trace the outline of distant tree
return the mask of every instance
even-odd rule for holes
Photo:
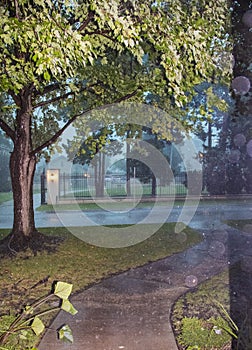
[[[79,149],[75,154],[72,154],[71,149],[71,142],[69,141],[65,148],[68,154],[68,159],[72,161],[75,165],[77,163],[85,165],[91,165],[94,170],[94,181],[96,192],[96,197],[103,197],[104,193],[105,165],[106,157],[111,157],[121,152],[122,146],[119,140],[116,140],[114,136],[114,126],[112,125],[107,127],[104,127],[93,133],[84,140]]]

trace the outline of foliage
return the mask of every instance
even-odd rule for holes
[[[32,96],[32,129],[33,150],[41,151],[43,147],[51,148],[51,140],[55,142],[54,134],[59,130],[58,120],[62,119],[67,122],[76,115],[101,105],[118,101],[128,97],[142,98],[142,91],[149,91],[164,96],[170,93],[178,105],[185,100],[195,84],[201,80],[212,79],[213,71],[219,68],[215,56],[219,48],[223,53],[223,46],[219,41],[225,36],[226,14],[226,1],[222,0],[209,3],[204,0],[191,2],[190,6],[184,1],[176,1],[166,2],[164,7],[161,2],[123,2],[114,0],[108,5],[105,0],[80,2],[76,0],[64,2],[19,0],[1,4],[1,61],[5,63],[1,66],[0,77],[2,91],[11,96],[2,107],[1,126],[12,139],[12,130],[16,128],[13,117],[6,113],[11,108],[14,112],[19,105],[18,96],[23,90]]]
[[[3,316],[0,318],[1,322],[0,337],[0,345],[1,349],[15,350],[20,349],[21,350],[32,342],[36,341],[32,338],[32,333],[38,337],[44,332],[45,326],[41,318],[41,317],[60,310],[63,310],[73,315],[77,313],[77,311],[68,299],[72,290],[72,285],[68,283],[58,281],[53,287],[52,293],[36,301],[30,305],[25,306],[18,316]],[[58,331],[60,339],[64,340],[73,341],[71,329],[67,325],[63,325]],[[59,306],[55,307],[50,307],[50,300],[56,296],[59,300]],[[44,307],[49,304],[49,309]]]
[[[154,2],[147,0],[142,1],[102,0],[69,1],[11,0],[0,2],[0,75],[2,104],[0,110],[0,127],[14,143],[10,161],[14,200],[13,244],[17,250],[25,248],[25,237],[31,237],[36,232],[32,202],[32,182],[37,161],[43,152],[47,158],[56,148],[56,143],[69,125],[79,118],[79,123],[88,133],[89,111],[105,105],[117,103],[131,99],[138,102],[146,102],[146,94],[151,93],[159,98],[159,103],[164,109],[173,110],[175,106],[181,106],[189,99],[195,85],[205,80],[212,80],[214,76],[218,78],[223,72],[219,58],[224,46],[227,21],[226,15],[228,10],[226,0],[211,1],[201,0],[194,1],[176,0],[164,2],[160,0]],[[156,125],[165,135],[170,127],[165,120],[157,120]]]

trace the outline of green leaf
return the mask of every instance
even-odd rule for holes
[[[72,284],[71,284],[64,282],[58,281],[60,282],[57,282],[55,287],[54,294],[60,298],[63,299],[68,299],[69,295],[71,294],[72,288]]]
[[[65,341],[72,343],[73,343],[73,337],[71,328],[67,325],[65,325],[61,327],[58,331],[59,339]]]
[[[61,304],[61,309],[73,315],[74,315],[79,311],[77,311],[69,300],[63,299],[62,306]]]
[[[37,336],[41,334],[44,331],[45,327],[42,321],[37,317],[35,317],[31,325],[31,328],[33,331]]]
[[[48,81],[50,81],[51,76],[50,75],[48,71],[45,71],[43,75],[45,80]]]
[[[26,340],[27,338],[27,334],[29,333],[25,330],[23,330],[20,332],[20,336],[19,334],[20,339]]]

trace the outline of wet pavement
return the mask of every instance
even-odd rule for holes
[[[74,317],[64,312],[60,312],[43,338],[39,346],[39,350],[58,350],[62,349],[87,350],[115,350],[119,349],[132,350],[178,350],[170,322],[170,314],[173,303],[181,295],[198,284],[228,267],[237,260],[251,261],[252,255],[252,227],[248,226],[241,231],[229,227],[223,221],[229,219],[252,219],[252,206],[250,200],[225,203],[201,203],[190,222],[190,226],[202,232],[203,240],[200,244],[185,251],[166,258],[106,279],[95,285],[73,296],[71,300],[78,312]],[[148,208],[119,212],[105,212],[94,211],[83,214],[82,212],[64,212],[64,222],[54,213],[36,212],[35,217],[37,227],[63,226],[66,221],[75,226],[82,226],[91,222],[95,225],[118,223],[137,223],[147,217],[149,212]],[[59,342],[55,331],[63,324],[67,324],[73,329],[74,343],[70,344]],[[158,222],[159,218],[169,211],[167,221],[177,221],[181,213],[182,207],[169,208],[161,205],[156,212],[154,219]],[[4,207],[0,206],[0,227],[7,226],[6,216],[11,223],[11,203],[7,203]],[[35,198],[35,207],[39,201]]]
[[[137,350],[176,350],[177,346],[170,322],[170,315],[173,304],[179,297],[191,288],[215,275],[230,265],[230,240],[235,248],[232,252],[232,261],[252,255],[251,238],[233,229],[223,229],[219,231],[219,243],[225,248],[220,250],[211,248],[216,244],[216,231],[205,233],[203,241],[198,245],[180,253],[153,263],[123,273],[104,280],[100,283],[72,297],[71,301],[79,312],[74,316],[68,315],[64,312],[60,312],[40,343],[39,350],[59,350],[64,349],[81,350],[114,350],[118,349]],[[64,324],[68,324],[73,331],[74,340],[73,344],[62,343],[57,339],[56,330]],[[244,253],[244,243],[249,248]]]
[[[243,219],[252,218],[252,199],[241,199],[236,201],[226,202],[206,200],[200,203],[198,207],[190,205],[178,205],[172,206],[168,204],[164,204],[157,206],[153,209],[147,208],[143,208],[125,209],[125,207],[120,208],[120,202],[118,202],[118,206],[116,210],[102,210],[85,211],[77,210],[71,211],[45,212],[40,212],[35,210],[35,222],[37,227],[52,227],[67,226],[65,227],[82,226],[125,224],[154,223],[175,222],[184,221],[192,227],[196,229],[209,229],[218,228],[221,222],[231,219]],[[0,205],[0,228],[11,228],[13,216],[13,207],[12,200]],[[40,194],[34,195],[34,208],[40,207]]]

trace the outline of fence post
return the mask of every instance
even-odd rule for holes
[[[48,169],[47,172],[46,176],[47,180],[47,194],[48,192],[47,199],[47,203],[52,205],[56,204],[59,196],[59,176],[60,170],[58,169]]]
[[[40,179],[41,196],[41,205],[46,204],[46,183],[45,168],[41,174]]]

